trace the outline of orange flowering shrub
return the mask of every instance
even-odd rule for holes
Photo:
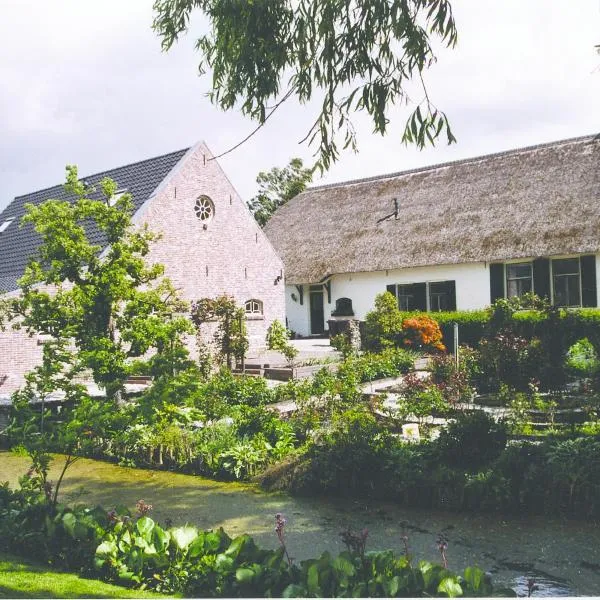
[[[402,332],[404,345],[412,347],[416,349],[444,351],[447,349],[442,342],[442,334],[438,323],[431,317],[424,315],[421,315],[409,318],[405,318],[402,322]]]

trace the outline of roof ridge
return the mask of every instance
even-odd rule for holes
[[[88,178],[100,176],[115,170],[118,169],[130,167],[154,160],[160,159],[183,152],[187,152],[190,148],[190,147],[185,148],[159,155],[149,158],[129,163],[108,169],[95,173],[85,175],[78,178],[81,180]],[[57,187],[62,187],[65,183],[61,183],[43,188],[20,195],[15,196],[11,202],[6,206],[4,210],[10,206],[14,200],[42,192],[50,190]],[[0,211],[0,213],[4,211]]]
[[[491,153],[424,166],[390,173],[345,181],[308,187],[303,193],[337,187],[341,187],[374,181],[394,178],[399,176],[419,173],[446,167],[451,166],[465,164],[486,159],[501,157],[524,152],[528,152],[543,148],[584,141],[584,140],[595,141],[600,141],[600,133],[596,133],[586,135],[521,147],[503,151]]]

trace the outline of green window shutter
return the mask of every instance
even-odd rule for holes
[[[492,263],[489,265],[490,281],[490,302],[493,303],[498,299],[504,297],[504,263]]]
[[[396,291],[396,286],[395,284],[391,284],[386,286],[386,290],[396,297],[397,296]]]
[[[533,283],[534,293],[541,298],[545,297],[549,300],[551,296],[550,291],[550,260],[546,258],[538,258],[533,261]]]
[[[582,296],[582,307],[597,307],[597,294],[596,271],[596,259],[595,255],[585,255],[580,257]]]
[[[448,291],[448,311],[456,311],[456,284],[454,280],[447,281]]]

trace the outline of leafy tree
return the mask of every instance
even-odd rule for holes
[[[398,307],[397,300],[393,294],[387,291],[376,296],[375,301],[375,309],[366,314],[365,337],[365,345],[369,350],[380,351],[389,348],[393,348],[399,344],[399,338],[402,327],[402,315]]]
[[[267,349],[281,352],[284,356],[289,366],[293,366],[294,360],[298,354],[298,350],[289,340],[289,333],[285,326],[278,320],[274,320],[268,328],[266,336]]]
[[[153,27],[161,39],[163,49],[168,50],[188,28],[190,15],[196,7],[209,19],[210,32],[197,39],[196,46],[201,55],[199,71],[212,70],[211,101],[223,110],[237,109],[262,125],[283,102],[294,95],[303,105],[318,94],[322,102],[320,111],[304,140],[318,144],[319,165],[326,170],[339,156],[338,139],[343,135],[343,147],[356,148],[356,136],[350,113],[364,110],[371,116],[375,132],[385,134],[393,104],[411,101],[405,86],[414,79],[423,89],[404,131],[403,141],[422,147],[429,141],[433,143],[445,129],[449,144],[454,140],[446,115],[435,107],[426,92],[423,73],[436,59],[432,47],[432,36],[451,48],[456,44],[457,32],[449,0],[259,0],[252,2],[244,0],[154,0],[155,17]]]
[[[256,180],[259,185],[259,193],[248,202],[248,206],[261,227],[265,225],[277,208],[281,206],[303,191],[312,180],[314,169],[304,168],[301,158],[293,158],[285,168],[274,167],[268,172],[260,172]]]
[[[105,389],[109,398],[118,399],[128,373],[130,360],[155,349],[156,355],[151,361],[157,371],[160,364],[171,372],[187,356],[180,334],[194,331],[187,319],[176,315],[185,308],[168,279],[161,279],[164,268],[160,265],[148,265],[145,259],[156,236],[145,227],[133,229],[131,220],[133,209],[131,194],[116,196],[117,184],[106,177],[100,184],[101,200],[89,198],[95,190],[78,180],[76,167],[68,166],[66,190],[75,196],[74,201],[48,200],[39,205],[27,204],[23,223],[31,223],[41,239],[37,257],[31,258],[20,283],[21,295],[5,303],[5,318],[29,332],[50,336],[52,347],[60,352],[44,352],[44,369],[54,375],[43,379],[44,390],[37,386],[37,392],[49,393],[51,387],[64,390],[75,373],[89,368],[96,383]],[[108,245],[105,250],[91,240],[90,231],[102,234]]]
[[[245,312],[243,308],[237,306],[233,298],[225,294],[216,298],[203,298],[192,305],[192,320],[199,334],[202,325],[211,322],[217,322],[217,326],[213,337],[223,359],[230,369],[233,365],[233,357],[241,361],[247,352],[248,346],[245,324]]]

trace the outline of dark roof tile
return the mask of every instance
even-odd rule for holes
[[[25,213],[25,204],[30,203],[38,205],[48,199],[73,200],[73,196],[66,193],[62,185],[58,185],[17,197],[0,214],[0,225],[10,219],[14,220],[7,229],[0,234],[0,292],[16,289],[16,282],[22,275],[29,258],[34,255],[39,243],[39,237],[30,224],[19,228],[19,222]],[[81,179],[91,185],[96,185],[106,177],[113,179],[120,188],[124,188],[133,196],[134,211],[138,210],[186,153],[187,148],[161,156],[144,160],[91,175],[82,176]],[[95,230],[90,232],[90,239],[104,248],[105,241],[101,232]]]

